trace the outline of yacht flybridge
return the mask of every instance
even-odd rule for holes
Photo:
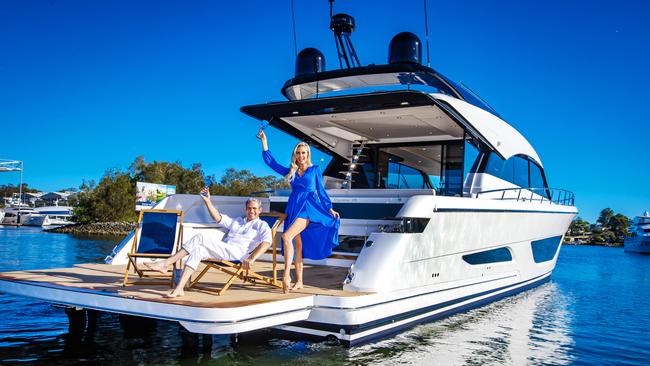
[[[82,265],[69,269],[12,272],[0,274],[0,291],[29,296],[65,305],[177,321],[193,333],[230,334],[265,328],[318,339],[334,338],[349,346],[387,335],[413,325],[463,311],[530,288],[549,280],[556,263],[562,238],[577,211],[572,192],[549,188],[540,157],[527,140],[479,97],[429,67],[421,65],[421,43],[413,33],[399,33],[390,44],[389,64],[361,66],[349,40],[355,21],[343,13],[331,17],[342,69],[326,71],[324,57],[317,49],[305,49],[297,56],[295,77],[285,83],[282,92],[289,101],[245,106],[241,112],[309,143],[332,157],[322,173],[335,209],[341,214],[340,245],[331,257],[320,261],[306,261],[306,290],[284,295],[280,290],[256,286],[233,286],[223,297],[190,290],[181,299],[161,299],[167,289],[156,286],[121,287],[121,276],[133,234],[124,239],[104,264]],[[174,195],[160,202],[156,208],[183,209],[185,239],[202,230],[216,230],[198,196]],[[211,197],[221,210],[232,215],[243,215],[244,197]],[[263,200],[264,211],[284,212],[289,193],[278,190]],[[224,281],[217,274],[208,281]]]

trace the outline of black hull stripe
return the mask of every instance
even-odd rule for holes
[[[438,290],[428,292],[395,299],[367,305],[353,308],[345,307],[317,306],[320,308],[335,309],[352,310],[357,310],[372,307],[389,303],[402,301],[408,299],[424,296],[430,295],[436,293],[448,291],[477,285],[491,282],[498,281],[514,277],[517,275],[510,275],[490,280],[482,281],[466,285],[459,286]],[[508,287],[513,285],[509,285]]]
[[[335,333],[339,333],[342,328],[346,334],[353,335],[359,333],[388,324],[404,320],[429,312],[433,311],[492,293],[500,291],[504,289],[519,285],[526,282],[535,280],[550,274],[550,271],[532,279],[486,291],[456,299],[433,305],[413,310],[393,316],[386,317],[362,324],[349,325],[335,324],[328,324],[306,321],[301,321],[289,324],[294,326],[313,329]],[[450,312],[446,310],[444,313]],[[452,309],[454,311],[461,311]],[[436,314],[434,317],[440,315]],[[480,303],[482,300],[478,300]]]
[[[389,329],[385,331],[379,332],[344,343],[347,346],[353,346],[365,343],[392,335],[413,327],[413,326],[437,320],[459,313],[464,312],[481,307],[489,303],[520,293],[538,286],[549,281],[551,276],[548,276],[532,283],[500,294],[494,295],[484,299],[478,300],[468,304],[433,315],[404,324],[394,328]]]

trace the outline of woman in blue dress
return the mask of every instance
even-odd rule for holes
[[[322,179],[322,174],[318,166],[311,163],[311,155],[309,145],[303,142],[298,143],[294,149],[289,169],[277,163],[268,148],[267,138],[261,129],[257,135],[262,141],[263,157],[266,164],[279,174],[283,175],[291,185],[292,189],[286,208],[287,218],[284,225],[284,231],[282,235],[285,262],[283,276],[283,288],[285,293],[303,288],[303,258],[316,259],[322,259],[327,258],[338,243],[339,214],[333,210],[331,201],[325,190]],[[296,282],[292,288],[290,270],[295,248],[295,262]]]

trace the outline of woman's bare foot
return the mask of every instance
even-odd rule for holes
[[[145,262],[144,265],[151,270],[159,272],[162,274],[166,274],[167,272],[167,265],[165,265],[165,261],[163,260],[164,261],[149,262]]]
[[[291,291],[295,291],[298,290],[303,289],[303,282],[301,281],[299,281],[295,283],[291,289]]]
[[[182,290],[173,290],[171,293],[163,295],[164,298],[174,298],[184,296],[184,291]]]
[[[291,291],[291,278],[289,277],[283,277],[283,291],[285,294]]]

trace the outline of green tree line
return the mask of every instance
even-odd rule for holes
[[[592,224],[578,217],[572,221],[567,234],[571,236],[587,236],[587,243],[592,244],[609,244],[622,243],[625,238],[629,234],[628,229],[632,221],[624,215],[619,213],[615,213],[611,208],[604,208],[600,213],[596,223]]]
[[[175,191],[179,194],[197,194],[204,185],[207,177],[199,163],[192,164],[191,168],[184,168],[180,162],[171,163],[154,161],[150,163],[145,162],[144,157],[140,156],[126,170],[112,169],[108,170],[98,183],[91,181],[83,181],[78,196],[78,201],[74,211],[74,221],[81,223],[119,221],[135,221],[136,181],[177,186]],[[238,170],[231,168],[226,170],[225,174],[218,180],[214,175],[209,176],[212,183],[209,188],[212,195],[234,195],[241,196],[276,188],[284,186],[283,179],[272,176],[259,177],[247,170]]]

